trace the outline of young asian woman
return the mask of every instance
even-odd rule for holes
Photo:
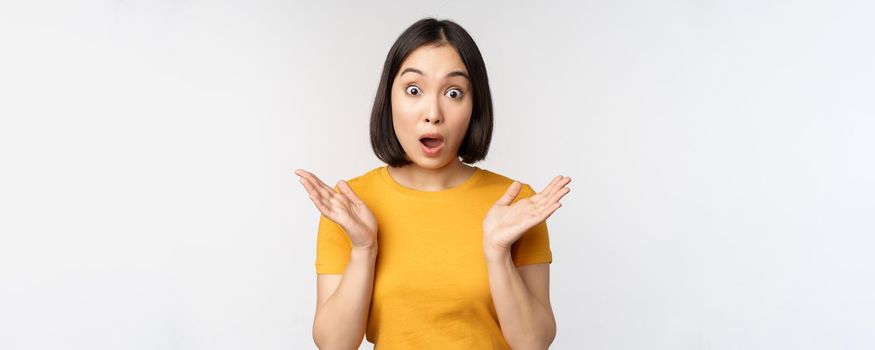
[[[317,303],[313,329],[314,342],[321,348],[358,348],[364,335],[380,349],[486,349],[548,349],[557,331],[549,294],[549,265],[552,261],[545,220],[561,207],[560,199],[569,192],[570,177],[558,175],[538,193],[527,184],[470,164],[485,159],[491,141],[493,121],[491,97],[485,65],[477,45],[462,27],[451,21],[425,18],[408,27],[395,41],[386,59],[371,115],[371,145],[378,158],[387,164],[332,187],[304,169],[294,170],[321,215],[317,243]]]

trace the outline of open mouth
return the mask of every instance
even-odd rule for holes
[[[439,138],[435,138],[425,137],[426,138],[421,138],[420,141],[426,147],[431,149],[440,147],[443,143],[443,140]]]

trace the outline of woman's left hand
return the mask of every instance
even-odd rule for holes
[[[519,194],[522,186],[520,182],[514,181],[503,196],[493,205],[487,213],[483,222],[484,249],[487,254],[508,251],[513,243],[517,241],[527,230],[545,220],[555,212],[561,206],[560,199],[569,192],[571,188],[565,187],[572,179],[560,175],[555,178],[540,192],[511,204]]]

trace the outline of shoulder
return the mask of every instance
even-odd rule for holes
[[[479,186],[492,190],[499,191],[503,194],[515,180],[521,183],[521,189],[520,194],[524,197],[534,194],[533,188],[526,182],[520,179],[516,178],[491,170],[481,168],[482,176],[479,182]]]
[[[365,172],[355,176],[344,179],[344,180],[353,190],[357,192],[369,189],[375,187],[380,180],[381,182],[381,173],[383,170],[383,166],[378,166],[365,171]],[[333,186],[337,190],[338,190],[336,182]]]

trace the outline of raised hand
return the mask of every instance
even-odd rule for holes
[[[571,189],[565,186],[572,180],[568,177],[564,177],[560,175],[555,178],[540,192],[511,204],[518,195],[522,186],[520,182],[514,181],[503,196],[490,208],[483,221],[484,249],[497,252],[510,249],[511,245],[519,239],[530,228],[544,221],[556,211],[562,204],[558,201]]]
[[[336,192],[333,188],[328,186],[314,175],[301,169],[296,169],[295,174],[299,176],[302,183],[316,207],[324,216],[338,224],[345,230],[351,241],[353,248],[367,248],[376,246],[378,229],[377,222],[369,208],[358,197],[345,181],[339,180],[337,186],[340,192]]]

